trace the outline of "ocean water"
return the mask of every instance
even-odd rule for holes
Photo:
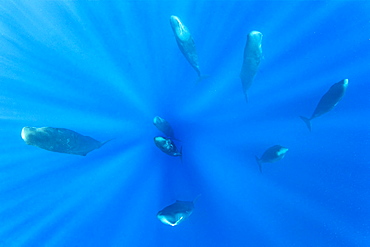
[[[347,246],[370,247],[370,134],[369,119],[370,3],[365,1],[49,1],[1,1],[0,6],[0,104],[1,108],[0,129],[0,246],[63,246],[67,247],[124,246],[259,246],[276,247]],[[102,141],[114,139],[86,156],[52,152],[24,143],[20,134],[24,126],[66,128]],[[254,30],[262,32],[263,59],[245,102],[239,76],[247,34]],[[170,15],[177,15],[188,28],[195,40],[201,72],[209,77],[197,83],[197,75],[179,50],[169,23]],[[348,91],[333,110],[312,121],[312,132],[298,116],[311,116],[319,100],[332,85],[343,79],[349,79]],[[183,152],[182,160],[165,154],[154,145],[153,138],[161,134],[151,122],[157,114],[170,122],[179,140],[176,144]],[[193,201],[199,194],[192,215],[178,226],[172,227],[162,223],[155,217],[158,211],[178,200]],[[259,171],[255,156],[260,157],[266,149],[277,144],[290,148],[283,160],[263,165],[263,173]]]

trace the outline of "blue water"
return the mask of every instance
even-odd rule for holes
[[[111,1],[1,1],[0,6],[0,103],[1,108],[0,131],[0,246],[257,246],[285,247],[290,246],[370,246],[370,135],[369,120],[370,2],[364,1]],[[68,128],[101,141],[116,138],[85,157],[51,152],[25,144],[20,135],[23,126]],[[262,49],[264,58],[249,93],[249,103],[245,101],[239,76],[247,34],[254,29],[263,33]],[[197,75],[179,51],[169,23],[170,15],[177,15],[189,29],[196,43],[201,71],[210,77],[196,84]],[[347,78],[349,82],[348,90],[342,100],[332,111],[312,121],[312,133],[298,116],[310,116],[321,97],[334,83]],[[153,137],[161,134],[151,122],[157,114],[171,123],[183,149],[183,160],[163,154],[153,143]],[[187,220],[175,227],[163,224],[155,217],[158,211],[178,200],[192,200],[200,194],[193,213]],[[264,164],[260,174],[255,158],[275,143],[290,148],[284,159],[272,164]]]

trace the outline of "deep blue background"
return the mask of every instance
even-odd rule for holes
[[[1,1],[0,6],[0,161],[0,246],[300,246],[370,246],[370,129],[369,124],[370,2],[364,1],[111,1]],[[25,144],[19,135],[23,126],[68,128],[100,140],[116,139],[84,157],[50,152]],[[255,29],[263,33],[263,61],[249,93],[249,103],[245,102],[239,75],[247,33]],[[169,22],[170,15],[177,15],[192,33],[198,50],[201,71],[211,77],[197,84],[197,76],[178,49]],[[310,116],[322,95],[335,83],[346,78],[350,79],[347,93],[334,110],[313,121],[311,134],[298,116]],[[183,147],[183,160],[165,155],[153,144],[153,137],[161,134],[151,122],[157,114],[171,123]],[[177,200],[192,200],[200,194],[193,216],[174,228],[163,224],[156,218],[157,211]],[[287,146],[289,150],[285,158],[275,164],[265,164],[260,175],[254,156],[259,156],[269,147],[276,144]]]

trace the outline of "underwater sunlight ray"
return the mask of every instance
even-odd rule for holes
[[[7,1],[0,4],[0,103],[1,107],[0,184],[0,246],[9,246],[255,246],[368,246],[369,223],[365,220],[370,215],[368,198],[369,144],[367,79],[369,38],[365,31],[369,26],[366,14],[370,4],[365,2],[251,1],[57,1]],[[319,101],[332,85],[344,79],[338,99],[314,116]],[[54,141],[44,147],[40,134],[32,143],[24,127],[47,127]],[[153,123],[154,116],[159,116],[170,122],[175,134],[167,133]],[[299,116],[309,117],[313,115],[311,133]],[[73,145],[82,139],[84,145]]]

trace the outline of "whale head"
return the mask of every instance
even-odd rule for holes
[[[188,214],[184,213],[186,214],[179,212],[181,213],[174,213],[168,214],[161,212],[160,211],[157,215],[157,218],[163,223],[171,226],[175,226],[179,224],[188,217]]]
[[[183,25],[179,18],[176,16],[172,15],[170,18],[170,24],[172,28],[173,31],[177,37],[178,38],[182,40],[185,40],[189,38],[190,36],[190,34],[187,29],[185,25]]]
[[[167,123],[166,120],[165,120],[162,118],[158,116],[156,116],[153,120],[153,124],[156,126],[160,126]]]
[[[285,147],[280,146],[280,148],[276,153],[277,156],[283,158],[289,149]]]
[[[251,31],[248,35],[248,41],[251,42],[255,44],[257,44],[261,45],[262,41],[262,37],[263,37],[262,33],[257,31]]]
[[[157,213],[157,218],[163,223],[168,225],[175,226],[177,225],[186,219],[192,214],[194,206],[194,202],[199,196],[193,201],[184,201],[176,200],[176,202],[166,207]]]
[[[180,20],[177,16],[171,15],[170,18],[170,23],[172,28],[175,29],[181,27],[179,26],[183,24],[181,22]]]
[[[41,143],[46,143],[50,141],[50,134],[47,127],[35,128],[37,127],[23,127],[21,132],[21,136],[24,141],[29,145],[38,145]]]
[[[171,144],[170,143],[169,139],[159,136],[155,137],[154,136],[154,141],[157,146],[164,147],[166,147]]]
[[[33,127],[24,127],[23,129],[22,127],[21,135],[22,139],[28,144],[31,145],[33,143],[37,129]]]
[[[345,79],[341,81],[341,82],[343,86],[343,87],[347,88],[348,86],[348,79]]]
[[[172,153],[172,151],[175,151],[175,148],[170,139],[164,137],[158,136],[153,138],[156,146],[162,150],[164,152],[168,153],[168,152]]]

